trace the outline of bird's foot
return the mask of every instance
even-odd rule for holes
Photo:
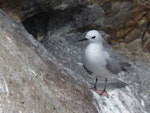
[[[93,87],[89,88],[93,90],[101,96],[107,96],[105,97],[109,98],[109,96],[106,90],[98,90],[94,88],[96,87]]]
[[[107,96],[105,97],[109,98],[109,96],[106,90],[96,90],[97,93],[102,96]]]
[[[96,83],[95,81],[94,87],[90,88],[91,89],[95,90],[98,94],[102,96],[106,96],[108,99],[109,96],[106,90],[107,78],[105,80],[105,86],[103,90],[97,90],[97,86],[98,78],[96,78]]]

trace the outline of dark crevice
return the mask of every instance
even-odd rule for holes
[[[52,32],[57,30],[58,29],[67,25],[68,24],[72,25],[71,24],[71,22],[74,21],[74,15],[76,14],[80,14],[78,13],[82,12],[82,7],[78,6],[72,8],[68,8],[64,10],[51,10],[47,12],[42,12],[35,15],[27,19],[22,22],[25,28],[29,33],[33,35],[34,38],[40,41],[44,39],[46,36],[48,31],[52,31]]]
[[[43,37],[44,37],[47,31],[48,25],[48,23],[49,17],[47,13],[40,13],[38,14],[37,14],[29,18],[22,22],[24,26],[29,33],[33,35],[33,37],[34,37],[39,40],[41,40],[38,38]]]

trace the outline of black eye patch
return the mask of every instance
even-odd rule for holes
[[[95,39],[95,36],[92,36],[94,37],[90,37],[93,39]]]

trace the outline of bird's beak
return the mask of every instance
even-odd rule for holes
[[[83,38],[83,39],[78,40],[78,42],[89,40],[87,38]]]

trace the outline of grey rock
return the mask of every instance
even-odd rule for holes
[[[21,23],[18,23],[0,10],[0,52],[0,60],[1,64],[0,69],[0,104],[1,104],[0,108],[0,112],[11,113],[21,112],[34,113],[32,112],[41,113],[71,113],[75,112],[82,113],[84,112],[89,113],[97,113],[97,110],[93,103],[92,97],[90,92],[89,92],[84,84],[80,83],[76,80],[58,64],[55,58],[46,51],[43,46],[30,35],[28,33],[23,27]]]
[[[5,68],[0,68],[5,75],[12,75],[11,78],[8,76],[1,76],[1,84],[10,83],[7,88],[1,88],[1,91],[5,91],[4,96],[10,92],[12,93],[11,100],[7,101],[13,103],[7,104],[8,110],[13,106],[14,110],[27,109],[29,113],[33,107],[37,113],[40,108],[42,110],[38,112],[47,112],[51,110],[53,112],[95,112],[109,112],[128,113],[126,112],[135,113],[139,113],[150,112],[149,104],[149,85],[150,87],[149,78],[149,63],[144,63],[139,58],[142,56],[136,56],[134,53],[136,51],[131,49],[133,46],[130,46],[129,51],[133,52],[133,57],[135,57],[132,68],[125,73],[119,73],[118,78],[129,85],[124,88],[119,89],[109,88],[113,85],[108,83],[108,93],[111,98],[107,98],[100,96],[93,90],[89,93],[89,88],[95,83],[95,78],[88,75],[83,68],[82,63],[82,52],[87,43],[78,43],[77,40],[82,38],[89,29],[105,30],[108,33],[116,40],[122,38],[122,40],[127,39],[126,42],[134,41],[136,37],[138,33],[141,34],[140,28],[144,29],[139,22],[146,21],[141,19],[145,13],[135,7],[134,2],[126,1],[111,1],[110,8],[111,9],[108,15],[106,13],[101,7],[93,4],[87,5],[85,1],[76,0],[74,1],[48,1],[29,1],[30,5],[23,10],[18,10],[21,15],[19,18],[23,20],[42,11],[48,16],[48,18],[41,15],[41,19],[37,19],[38,16],[35,16],[35,23],[33,29],[31,27],[31,33],[29,30],[33,22],[25,26],[30,33],[37,38],[44,37],[41,41],[44,47],[32,38],[34,38],[27,33],[20,23],[12,22],[6,18],[8,18],[3,12],[2,15],[1,28],[5,30],[5,33],[2,33],[2,36],[7,38],[1,38],[1,48],[5,48],[1,51],[1,61]],[[102,89],[104,85],[99,83],[97,88]],[[52,107],[46,106],[46,110],[42,105],[46,104]],[[136,48],[140,43],[133,44]],[[101,31],[107,39],[107,35],[102,31]],[[137,53],[139,53],[140,49],[136,49]],[[27,92],[17,92],[22,90]],[[10,28],[8,32],[6,28]],[[46,97],[50,97],[49,101]],[[5,99],[2,103],[6,103]],[[40,103],[36,102],[40,99]],[[139,27],[135,26],[139,24]],[[5,35],[9,33],[11,35]],[[126,54],[129,54],[125,51]]]
[[[84,7],[87,3],[87,0],[56,0],[58,1],[54,0],[44,0],[46,1],[40,0],[33,0],[35,1],[28,0],[12,1],[6,2],[5,0],[1,0],[0,4],[0,8],[4,9],[8,14],[15,18],[19,20],[23,20],[22,21],[32,16],[41,12],[47,12],[54,9],[57,10],[63,10],[69,7],[75,6],[78,5],[84,5]]]

